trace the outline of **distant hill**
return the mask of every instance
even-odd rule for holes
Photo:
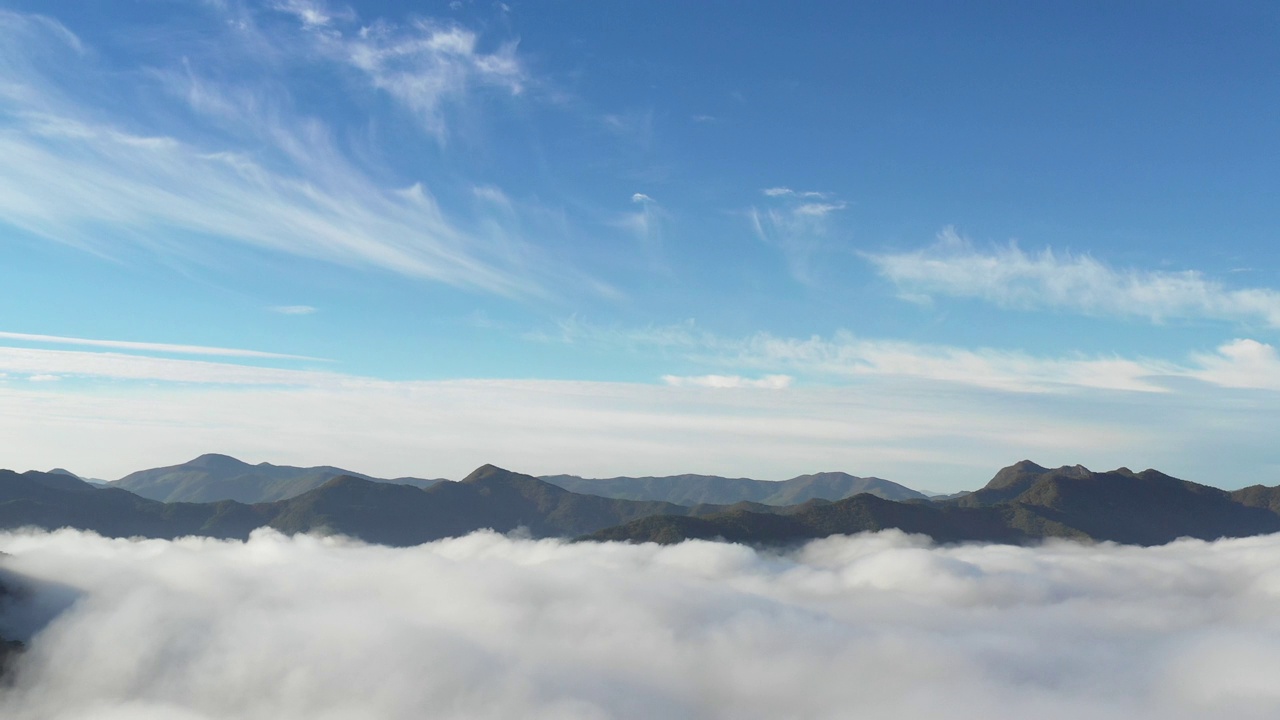
[[[503,533],[523,527],[536,537],[572,537],[648,515],[692,512],[691,508],[662,502],[620,500],[573,493],[535,478],[488,465],[481,467],[460,482],[444,482],[423,490],[399,486],[372,483],[348,476],[334,479],[319,489],[279,504],[283,509],[272,521],[270,525],[285,532],[332,531],[390,545],[409,545],[489,528]],[[705,511],[722,511],[722,506]]]
[[[525,527],[533,536],[577,536],[653,514],[725,511],[725,506],[694,508],[667,503],[619,500],[572,493],[538,479],[485,465],[460,482],[440,482],[424,489],[409,485],[373,481],[349,475],[338,476],[299,496],[275,502],[247,504],[227,500],[212,503],[164,502],[145,498],[118,487],[99,488],[67,475],[0,470],[0,529],[72,527],[97,532],[106,536],[172,538],[190,534],[242,540],[258,527],[271,527],[287,533],[308,532],[339,533],[379,544],[411,545],[488,528],[503,532]]]
[[[95,485],[104,486],[108,484],[107,481],[99,479],[80,476],[65,469],[61,468],[55,468],[47,472],[50,474],[56,474],[67,475]]]
[[[777,506],[798,504],[814,499],[837,500],[861,493],[867,493],[889,500],[926,499],[924,494],[890,481],[872,477],[858,477],[841,472],[824,472],[800,476],[784,481],[771,481],[690,474],[659,477],[619,477],[603,479],[586,479],[571,475],[551,475],[540,478],[574,492],[622,499],[663,501],[682,505],[715,504],[728,505],[744,501]]]
[[[439,483],[441,479],[424,479],[408,477],[392,479],[382,479],[331,466],[306,467],[280,466],[264,463],[252,465],[226,455],[205,454],[191,461],[177,465],[134,472],[110,484],[146,498],[166,502],[211,502],[230,500],[248,504],[276,501],[298,496],[321,486],[333,478],[346,475],[376,482],[398,484],[424,488]]]
[[[1001,470],[985,488],[944,502],[889,502],[865,494],[780,515],[735,511],[695,518],[651,517],[593,534],[594,539],[672,543],[688,538],[723,538],[733,541],[764,544],[788,543],[826,536],[894,528],[928,535],[939,541],[1023,542],[1042,538],[1055,537],[1146,545],[1162,544],[1184,536],[1207,539],[1280,532],[1280,515],[1261,503],[1280,494],[1280,489],[1249,494],[1255,504],[1244,504],[1225,491],[1177,479],[1150,469],[1137,474],[1125,468],[1098,474],[1080,466],[1050,469],[1025,461]]]

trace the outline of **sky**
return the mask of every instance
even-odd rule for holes
[[[898,531],[833,537],[774,554],[728,543],[692,541],[672,546],[522,540],[485,532],[405,549],[369,546],[347,540],[259,531],[246,542],[207,539],[125,540],[62,529],[58,533],[0,534],[4,581],[28,591],[7,607],[0,633],[33,639],[0,698],[0,711],[13,720],[120,720],[508,718],[587,720],[660,716],[684,720],[872,717],[893,720],[932,717],[978,720],[999,717],[1195,720],[1225,717],[1262,720],[1277,716],[1280,631],[1274,609],[1280,585],[1280,539],[1276,535],[1208,542],[1184,539],[1158,548],[1060,542],[1033,547],[982,545],[938,547]]]
[[[0,0],[0,464],[21,470],[60,467],[101,479],[219,451],[253,462],[339,466],[379,476],[459,477],[487,462],[522,472],[596,476],[701,473],[774,479],[836,469],[940,492],[977,487],[1013,461],[1158,470],[1224,488],[1280,483],[1280,449],[1272,431],[1280,410],[1280,244],[1279,12],[1272,3],[931,3],[322,2],[318,0]]]

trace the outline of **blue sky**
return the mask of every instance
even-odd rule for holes
[[[685,3],[327,3],[310,0],[0,2],[0,454],[14,468],[61,466],[104,478],[217,450],[255,461],[335,464],[377,474],[459,477],[485,461],[532,473],[601,475],[700,472],[776,479],[832,468],[944,491],[974,486],[1024,456],[1045,464],[1150,467],[1223,487],[1280,482],[1280,457],[1270,429],[1280,412],[1280,276],[1277,272],[1280,12],[1267,3]]]

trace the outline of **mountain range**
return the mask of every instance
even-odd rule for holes
[[[742,501],[773,505],[792,505],[815,499],[835,500],[865,492],[890,500],[925,499],[925,494],[880,478],[862,478],[840,472],[823,472],[778,482],[702,475],[683,475],[663,477],[619,477],[604,479],[587,479],[572,475],[549,475],[539,479],[574,492],[624,500],[667,502],[687,506],[706,504],[731,505]],[[229,500],[250,504],[286,500],[317,488],[335,477],[350,476],[376,482],[409,485],[425,489],[444,480],[407,477],[384,479],[332,466],[298,467],[266,463],[250,464],[226,455],[206,454],[181,464],[134,472],[108,485],[121,488],[146,498],[166,502],[213,502]],[[75,476],[66,470],[56,469],[52,473]],[[101,482],[80,478],[97,485]]]
[[[959,497],[891,500],[864,492],[834,501],[816,497],[789,506],[746,501],[729,504],[679,504],[665,501],[611,498],[568,490],[547,480],[485,465],[461,481],[386,482],[348,474],[332,477],[298,495],[268,502],[162,502],[123,489],[121,481],[102,488],[65,473],[0,471],[0,529],[74,527],[110,536],[246,538],[255,528],[268,527],[287,533],[336,533],[387,545],[411,545],[486,528],[504,532],[521,529],[532,536],[670,543],[692,538],[720,539],[763,545],[793,543],[824,536],[894,528],[928,535],[940,542],[1029,542],[1051,537],[1151,545],[1186,536],[1206,539],[1280,532],[1280,487],[1255,486],[1231,492],[1174,478],[1154,470],[1094,472],[1078,465],[1049,469],[1026,460],[998,472],[985,487]],[[128,477],[175,477],[190,493],[201,487],[191,474],[193,463],[209,477],[246,477],[247,467],[280,489],[292,482],[314,482],[318,469],[245,464],[225,456],[203,456],[192,463]],[[691,475],[693,490],[680,492],[668,478],[619,478],[613,480],[643,480],[658,491],[688,501],[711,495],[718,482]],[[842,476],[824,486],[842,487],[861,479]],[[807,493],[805,481],[790,486]],[[736,488],[758,481],[738,480]]]
[[[172,538],[189,534],[241,540],[261,526],[287,533],[310,532],[341,534],[387,545],[411,545],[488,528],[503,532],[523,528],[534,536],[574,537],[654,514],[712,514],[729,510],[735,506],[685,506],[653,501],[631,501],[574,493],[533,477],[485,465],[460,482],[439,482],[423,488],[341,474],[298,496],[279,501],[249,504],[228,500],[208,503],[164,502],[143,497],[116,486],[100,487],[64,474],[0,470],[0,530],[31,526],[48,529],[67,527],[90,530],[106,536]],[[769,506],[741,505],[758,511]]]
[[[594,539],[671,543],[692,538],[721,538],[731,541],[758,544],[792,543],[820,537],[893,528],[928,535],[940,542],[968,541],[1018,543],[1053,537],[1144,545],[1164,544],[1180,537],[1210,539],[1280,532],[1280,488],[1254,487],[1232,492],[1177,479],[1151,469],[1136,473],[1124,468],[1098,474],[1080,466],[1047,469],[1027,460],[1001,470],[984,488],[955,498],[929,501],[892,502],[864,494],[829,503],[803,505],[788,513],[762,513],[742,508],[698,517],[649,517],[592,534]]]
[[[659,500],[682,505],[711,504],[731,504],[744,501],[770,505],[794,505],[814,499],[837,500],[861,493],[867,493],[889,500],[927,499],[924,494],[893,482],[873,477],[858,477],[841,472],[825,472],[800,476],[784,481],[769,481],[690,474],[660,477],[619,477],[604,479],[586,479],[571,475],[541,476],[543,480],[572,491],[622,499],[641,500]]]
[[[212,502],[231,500],[243,503],[259,503],[288,499],[317,488],[337,476],[349,476],[371,481],[426,488],[443,480],[407,477],[383,479],[331,466],[304,467],[280,466],[264,462],[253,465],[222,454],[206,454],[182,464],[134,472],[110,484],[146,498],[166,502]]]

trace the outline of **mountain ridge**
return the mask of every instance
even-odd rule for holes
[[[813,499],[838,500],[864,491],[890,500],[927,499],[925,494],[894,482],[874,477],[860,477],[837,471],[807,474],[781,481],[772,481],[693,474],[666,476],[625,476],[597,479],[588,479],[573,475],[545,475],[542,479],[572,491],[622,499],[645,500],[659,500],[683,505],[724,504],[745,501],[769,505],[794,505]]]
[[[207,453],[184,463],[133,472],[109,484],[147,498],[164,502],[211,502],[230,500],[250,504],[288,499],[319,487],[333,477],[347,475],[383,483],[409,485],[425,488],[444,480],[407,477],[385,479],[331,466],[300,467],[267,463],[250,464],[230,456],[216,453]]]
[[[1055,537],[1142,545],[1159,545],[1181,537],[1211,539],[1280,532],[1280,487],[1241,490],[1237,494],[1175,478],[1151,469],[1136,473],[1126,468],[1098,473],[1078,465],[1049,469],[1026,460],[1001,470],[984,488],[957,498],[938,501],[890,503],[865,494],[783,515],[765,515],[744,511],[715,514],[691,520],[654,517],[593,533],[591,539],[666,542],[695,538],[721,538],[756,544],[791,543],[830,535],[874,531],[890,527],[926,534],[940,542],[1026,542]]]
[[[538,478],[573,492],[623,500],[668,502],[691,507],[702,505],[729,505],[743,501],[775,506],[794,505],[813,499],[837,500],[864,491],[892,500],[923,499],[928,496],[898,483],[874,477],[860,477],[842,472],[824,472],[801,475],[782,482],[695,474],[587,479],[571,475],[549,475]],[[210,502],[229,500],[250,504],[288,499],[319,487],[335,476],[346,475],[378,482],[410,485],[425,488],[446,480],[407,477],[387,479],[332,466],[299,467],[261,462],[254,465],[225,454],[207,453],[183,463],[137,471],[108,484],[148,498],[165,502]],[[50,471],[76,477],[72,472]],[[488,466],[481,466],[472,475]]]
[[[270,527],[285,533],[315,532],[346,535],[373,543],[393,545],[412,545],[484,529],[507,532],[522,528],[537,537],[573,537],[656,513],[723,512],[722,505],[696,509],[667,503],[620,500],[573,493],[535,478],[487,465],[471,474],[466,482],[441,482],[425,488],[369,480],[351,475],[339,475],[297,497],[252,505],[229,500],[209,503],[165,502],[142,497],[119,487],[100,488],[66,475],[0,470],[0,528],[36,527],[51,530],[69,526],[113,537],[139,536],[171,539],[186,535],[199,535],[227,539],[245,539],[255,528]]]
[[[240,540],[262,526],[286,533],[335,533],[382,545],[411,545],[488,528],[501,533],[521,529],[532,536],[671,543],[690,538],[722,539],[761,545],[787,544],[826,536],[895,528],[928,535],[939,542],[1028,543],[1053,538],[1155,545],[1184,536],[1207,539],[1280,532],[1280,487],[1253,486],[1232,492],[1176,478],[1152,469],[1094,472],[1078,465],[1048,469],[1024,460],[1001,470],[982,488],[953,499],[891,501],[864,492],[836,501],[816,498],[783,507],[748,501],[725,505],[681,505],[660,501],[634,501],[573,492],[545,480],[489,465],[479,467],[460,482],[439,482],[423,488],[340,474],[291,499],[251,504],[227,500],[209,503],[159,502],[116,487],[98,487],[67,474],[0,470],[0,529],[76,527],[109,536],[173,538],[189,534]],[[205,464],[238,469],[230,457],[206,457]]]

